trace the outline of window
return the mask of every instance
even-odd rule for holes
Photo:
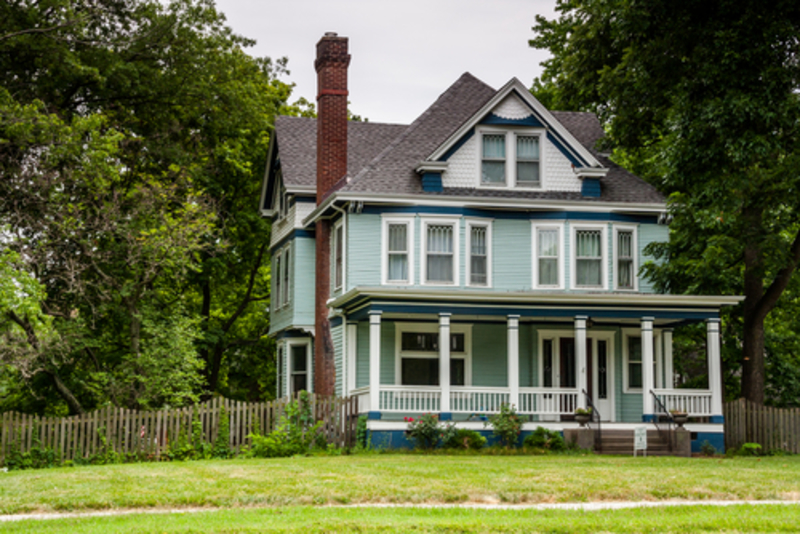
[[[413,218],[388,217],[383,219],[383,277],[383,284],[413,284],[413,222]]]
[[[439,366],[439,326],[434,323],[420,324],[396,323],[397,333],[397,348],[396,381],[398,385],[435,386],[440,385]],[[470,385],[471,381],[470,364],[471,330],[469,325],[451,325],[450,342],[450,384],[454,386]]]
[[[516,179],[516,185],[523,187],[537,187],[540,185],[539,172],[539,136],[517,136],[516,155],[517,166]]]
[[[491,224],[486,222],[468,221],[467,226],[468,245],[467,274],[468,285],[482,287],[491,287]]]
[[[635,228],[619,228],[615,227],[615,256],[616,260],[615,281],[615,288],[625,290],[636,290],[636,263],[635,259],[636,249],[636,233]]]
[[[496,185],[500,184],[505,185],[506,181],[505,161],[506,157],[506,150],[505,146],[506,138],[505,134],[488,134],[482,136],[482,169],[481,180],[483,184]]]
[[[332,252],[333,258],[333,285],[335,290],[341,289],[343,282],[343,225],[341,222],[334,227]]]
[[[276,179],[280,185],[276,188],[275,197],[275,210],[277,217],[277,221],[282,221],[288,215],[289,205],[289,199],[285,188],[282,183],[282,174],[280,169],[278,169]]]
[[[642,342],[641,337],[633,336],[627,336],[628,362],[628,380],[627,387],[630,389],[641,389],[643,381],[642,378]]]
[[[291,269],[290,254],[290,250],[287,246],[283,253],[283,282],[282,305],[288,304],[290,300],[290,277]]]
[[[553,377],[554,373],[553,364],[553,339],[544,339],[542,343],[543,363],[542,361],[543,373],[543,387],[549,388],[553,387]]]
[[[606,277],[605,254],[606,247],[605,226],[576,226],[572,233],[573,264],[572,269],[572,286],[578,288],[594,288],[603,289],[607,287]]]
[[[282,305],[282,256],[280,252],[276,253],[275,266],[275,270],[273,274],[274,284],[274,294],[273,294],[276,307],[278,310]]]
[[[542,165],[541,156],[542,137],[537,131],[528,130],[502,131],[495,128],[488,128],[482,131],[480,137],[480,175],[479,184],[488,187],[504,187],[539,188],[542,184],[541,173]]]
[[[301,344],[290,344],[289,349],[291,370],[290,375],[291,393],[297,392],[305,390],[310,390],[309,372],[310,368],[308,344],[305,343]]]
[[[458,222],[453,220],[443,220],[431,220],[423,222],[423,234],[424,252],[422,264],[424,283],[434,285],[458,285],[458,253],[459,248],[458,239]]]
[[[534,240],[533,249],[534,253],[533,264],[534,287],[541,288],[561,288],[563,284],[561,252],[562,246],[561,241],[562,227],[553,225],[533,225],[533,232]]]

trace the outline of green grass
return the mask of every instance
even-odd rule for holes
[[[414,532],[418,533],[525,532],[581,533],[586,532],[796,532],[800,521],[800,504],[786,505],[733,506],[727,507],[699,506],[597,511],[434,509],[404,508],[385,509],[305,507],[291,507],[249,510],[222,511],[172,515],[142,514],[127,516],[14,522],[2,524],[2,530],[9,533],[34,532],[44,534],[67,533],[114,533],[147,532],[170,533],[211,532],[219,533],[274,532],[310,533],[325,532]]]
[[[282,459],[210,461],[116,465],[0,473],[0,514],[46,511],[68,511],[143,508],[287,506],[363,503],[492,502],[507,503],[648,500],[759,499],[800,500],[800,457],[713,459],[645,458],[589,456],[562,457],[544,456],[432,456],[393,454],[328,457],[306,457]]]

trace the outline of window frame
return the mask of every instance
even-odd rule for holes
[[[292,355],[292,347],[305,345],[306,349],[306,371],[307,391],[313,394],[313,380],[314,376],[313,369],[313,354],[311,340],[308,338],[289,338],[285,340],[285,351],[284,356],[286,360],[286,386],[288,395],[295,393],[293,386],[293,379],[294,373],[292,369],[293,360]]]
[[[290,286],[292,279],[291,261],[293,256],[291,252],[291,242],[282,248],[283,268],[283,285],[282,306],[289,306],[291,302]]]
[[[608,290],[608,224],[597,224],[578,222],[570,224],[570,288],[580,290]],[[601,249],[600,266],[601,264],[601,284],[597,286],[582,285],[578,285],[577,280],[577,267],[576,240],[577,232],[582,230],[591,231],[600,231]]]
[[[282,223],[287,217],[289,213],[289,197],[285,187],[282,182],[282,173],[280,169],[277,172],[277,180],[279,184],[275,191],[275,197],[274,202],[276,218],[275,223]]]
[[[455,287],[460,286],[460,261],[461,251],[460,246],[461,218],[429,216],[421,220],[420,245],[421,250],[420,265],[420,284],[426,286]],[[453,226],[453,273],[452,282],[428,281],[427,277],[428,241],[428,228],[431,226],[449,226]]]
[[[465,234],[466,241],[465,250],[465,266],[466,270],[465,275],[465,285],[478,288],[493,288],[492,269],[493,256],[492,251],[492,239],[493,219],[482,219],[472,218],[466,219]],[[472,265],[471,261],[472,257],[472,228],[486,228],[486,284],[477,284],[472,282]]]
[[[402,386],[402,358],[433,359],[439,360],[439,352],[402,351],[402,333],[439,333],[439,323],[417,323],[395,322],[395,385]],[[450,334],[464,334],[464,352],[454,357],[452,351],[450,359],[464,359],[464,387],[472,386],[472,324],[450,324]],[[441,387],[439,386],[406,386],[410,387]],[[454,386],[450,387],[463,387],[461,386]]]
[[[344,284],[345,254],[344,240],[345,242],[343,220],[339,219],[333,226],[331,234],[331,285],[333,292],[338,292],[342,290]],[[337,247],[341,247],[341,250],[337,250]],[[341,253],[337,258],[337,252]]]
[[[564,223],[545,223],[536,221],[532,221],[532,287],[535,289],[564,289],[565,277],[565,260]],[[558,262],[558,285],[543,285],[539,284],[539,230],[556,230],[558,233],[558,239],[559,249],[557,258]]]
[[[477,147],[476,151],[477,161],[477,168],[476,187],[484,189],[498,189],[505,190],[512,189],[534,191],[540,191],[545,189],[545,152],[546,130],[542,128],[530,128],[508,127],[504,128],[492,127],[476,127],[477,137]],[[482,178],[483,170],[483,137],[487,135],[505,135],[505,181],[501,183],[484,183]],[[539,184],[535,186],[525,184],[521,185],[517,182],[517,137],[537,137],[539,146]]]
[[[273,280],[273,293],[275,304],[274,308],[279,311],[283,306],[282,300],[283,287],[282,279],[283,281],[283,268],[284,264],[283,259],[283,249],[279,249],[274,253],[275,269]]]
[[[382,219],[381,248],[381,281],[382,285],[401,285],[410,286],[414,285],[414,278],[415,220],[415,216],[384,215]],[[389,234],[389,225],[401,224],[407,226],[407,246],[408,278],[406,281],[396,280],[389,280],[389,252],[388,248]]]
[[[617,291],[637,292],[639,287],[638,280],[638,225],[614,225],[613,230],[613,286]],[[619,232],[632,232],[632,272],[633,282],[632,287],[628,288],[619,287]]]

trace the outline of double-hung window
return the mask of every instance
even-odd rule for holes
[[[334,230],[332,235],[333,241],[331,249],[332,257],[333,279],[333,286],[335,291],[341,289],[343,282],[343,224],[340,222],[334,226]]]
[[[482,221],[467,221],[467,235],[468,239],[467,250],[467,275],[468,285],[480,287],[491,287],[491,223]]]
[[[534,242],[533,246],[534,254],[533,263],[534,267],[533,272],[534,280],[533,286],[537,288],[552,288],[557,289],[563,287],[562,267],[563,263],[562,256],[562,225],[542,225],[534,224],[533,229]]]
[[[398,350],[395,370],[398,385],[419,386],[440,386],[439,333],[438,325],[429,324],[397,323],[397,328]],[[471,328],[467,325],[452,325],[450,336],[450,386],[466,386],[471,384]]]
[[[432,285],[458,285],[458,277],[459,225],[457,220],[433,219],[423,222],[423,234],[424,254],[422,263],[424,283]]]
[[[589,227],[577,226],[573,231],[573,286],[577,288],[597,288],[602,289],[606,288],[605,265],[605,227]]]
[[[307,342],[289,342],[289,352],[290,378],[289,382],[291,389],[290,394],[304,390],[311,391],[311,367],[309,345]]]
[[[615,251],[615,272],[614,276],[616,289],[625,290],[636,290],[636,263],[635,259],[636,249],[636,231],[634,227],[615,227],[615,237],[614,241]]]
[[[495,129],[486,129],[481,132],[479,139],[480,145],[480,186],[493,187],[541,188],[542,184],[541,169],[541,146],[543,137],[533,130],[515,130],[499,131]]]
[[[486,134],[482,136],[482,160],[481,183],[487,185],[506,185],[506,135],[504,134]]]
[[[388,217],[383,219],[383,284],[413,284],[413,237],[414,219],[409,217],[404,218],[398,217]]]
[[[518,135],[516,138],[516,183],[517,187],[540,187],[539,148],[539,136],[534,136]]]

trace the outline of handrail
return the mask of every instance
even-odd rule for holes
[[[657,430],[662,437],[664,436],[664,431],[660,424],[660,415],[665,415],[667,419],[667,440],[669,451],[673,452],[673,439],[674,433],[673,426],[675,423],[671,413],[667,409],[666,407],[651,388],[650,393],[654,400],[654,406],[655,406],[653,422]]]
[[[590,422],[594,422],[596,416],[597,430],[594,437],[595,443],[595,452],[602,453],[602,437],[601,418],[601,414],[592,401],[591,397],[584,388],[582,392],[586,400],[587,405],[591,410],[591,417]]]

